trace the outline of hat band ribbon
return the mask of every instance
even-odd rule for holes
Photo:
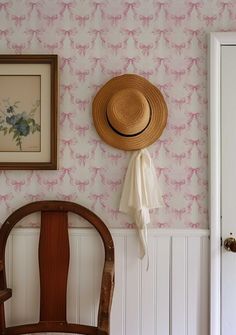
[[[150,115],[147,125],[140,131],[136,133],[132,134],[124,134],[120,132],[116,129],[113,127],[108,118],[107,113],[106,114],[106,118],[109,125],[112,129],[113,131],[122,136],[127,137],[131,137],[136,136],[140,134],[145,131],[148,126],[149,126],[151,119],[151,114],[152,116],[151,110],[150,108]]]

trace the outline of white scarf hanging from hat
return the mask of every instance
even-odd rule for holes
[[[157,180],[155,169],[150,155],[147,149],[142,149],[133,153],[130,160],[125,179],[120,202],[120,211],[130,214],[137,226],[140,240],[140,256],[142,259],[147,252],[147,226],[150,221],[150,216],[149,209],[158,208],[163,206],[163,204]]]

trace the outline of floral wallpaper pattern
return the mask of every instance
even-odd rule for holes
[[[10,0],[0,2],[0,53],[25,54],[55,53],[59,55],[60,71],[59,150],[59,171],[0,171],[0,202],[1,222],[15,209],[28,202],[44,199],[58,199],[75,201],[95,211],[110,227],[125,228],[132,228],[133,224],[130,218],[118,211],[121,189],[129,159],[130,153],[110,147],[99,138],[93,126],[91,107],[92,100],[98,89],[110,78],[125,73],[135,73],[145,77],[160,89],[166,100],[169,112],[168,126],[158,141],[148,148],[153,158],[165,206],[152,212],[152,223],[149,227],[164,228],[208,228],[207,205],[207,77],[207,33],[213,31],[236,30],[236,1],[204,0],[142,0],[136,1],[112,0]],[[27,223],[32,226],[37,225],[33,219]],[[72,217],[71,224],[76,224]]]

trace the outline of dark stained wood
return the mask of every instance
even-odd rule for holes
[[[40,282],[40,321],[66,321],[66,301],[67,281],[69,265],[69,248],[68,227],[67,212],[58,212],[42,212],[41,217],[41,227],[39,245],[39,260]]]
[[[111,308],[112,300],[113,296],[114,282],[114,264],[111,260],[111,262],[106,262],[104,267],[102,279],[100,297],[100,301],[98,315],[98,330],[101,332],[97,334],[99,335],[108,334],[106,333],[109,329],[109,315]]]
[[[5,322],[5,316],[4,305],[2,302],[0,305],[0,334],[4,334],[5,328],[6,327]]]
[[[6,278],[5,269],[3,262],[2,261],[2,266],[3,266],[0,272],[0,290],[3,290],[7,288],[6,282]]]
[[[0,303],[2,303],[7,300],[12,296],[12,290],[8,288],[7,289],[1,290],[0,291]]]
[[[97,335],[97,327],[82,325],[75,324],[71,324],[60,322],[41,322],[37,324],[22,325],[20,326],[10,327],[6,328],[6,331],[4,335],[11,335],[26,334],[30,333],[47,332],[56,332],[71,333],[78,334],[93,335]]]
[[[0,162],[0,168],[7,170],[21,170],[19,169],[28,170],[57,170],[57,128],[58,100],[58,84],[58,55],[43,54],[45,55],[39,54],[40,55],[33,54],[23,55],[1,54],[0,57],[0,64],[48,64],[50,67],[50,85],[51,89],[50,114],[51,133],[50,136],[50,162]]]
[[[2,304],[0,304],[0,335],[12,335],[43,332],[59,332],[92,335],[110,335],[110,314],[114,285],[114,244],[110,233],[107,227],[99,217],[88,209],[78,204],[72,202],[56,201],[40,201],[28,204],[20,208],[11,214],[6,220],[0,229],[0,264],[2,264],[2,270],[0,270],[0,290],[7,290],[6,281],[4,259],[5,261],[5,251],[7,239],[12,229],[18,221],[29,214],[40,211],[42,218],[42,225],[40,238],[39,253],[41,292],[40,322],[38,324],[24,325],[13,327],[5,327],[4,309]],[[91,223],[101,236],[105,251],[105,256],[101,287],[98,315],[98,323],[97,327],[93,327],[86,325],[81,325],[71,324],[66,322],[66,288],[69,259],[69,245],[68,240],[67,217],[67,212],[72,212],[79,215]]]

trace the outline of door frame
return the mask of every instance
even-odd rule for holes
[[[210,34],[209,41],[208,64],[209,78],[208,82],[209,100],[208,137],[209,155],[209,212],[211,244],[210,251],[210,259],[211,263],[210,274],[210,335],[221,335],[221,248],[221,94],[221,46],[226,45],[236,45],[236,32],[215,32]]]

